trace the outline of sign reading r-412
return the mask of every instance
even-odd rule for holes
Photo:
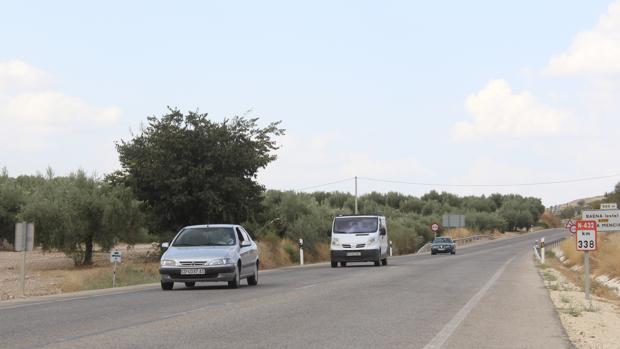
[[[578,220],[576,223],[576,247],[577,251],[593,251],[597,250],[597,222],[592,220]]]

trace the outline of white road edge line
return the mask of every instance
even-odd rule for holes
[[[504,263],[492,277],[459,311],[435,336],[423,349],[437,349],[441,348],[468,315],[484,296],[505,270],[509,263],[513,261],[517,256],[514,256]]]

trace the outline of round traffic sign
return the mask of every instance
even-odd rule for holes
[[[573,226],[569,226],[571,227],[569,228],[571,233],[574,234],[577,232],[577,227],[575,225],[571,225]]]
[[[431,226],[431,230],[434,232],[440,231],[439,230],[439,224],[435,223],[434,222]]]

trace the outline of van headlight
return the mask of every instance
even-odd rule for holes
[[[232,261],[232,259],[228,258],[215,258],[217,259],[212,259],[208,261],[207,265],[213,266],[214,265],[220,265],[233,264]]]
[[[172,260],[161,260],[160,265],[163,266],[174,266],[176,265],[176,261]]]
[[[368,240],[367,245],[371,246],[375,244],[377,240],[376,239],[375,237],[372,237]]]
[[[338,238],[332,238],[331,246],[332,244],[332,246],[336,246],[336,247],[340,246],[340,242]]]

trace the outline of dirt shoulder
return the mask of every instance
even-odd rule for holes
[[[44,252],[39,249],[27,253],[27,270],[25,288],[25,296],[36,296],[49,295],[75,291],[79,289],[79,283],[93,274],[103,270],[110,273],[112,269],[109,260],[109,253],[95,252],[93,266],[83,267],[75,267],[72,259],[59,252]],[[1,251],[0,256],[0,300],[14,299],[19,296],[20,269],[22,256],[20,252],[11,252]],[[152,250],[152,245],[144,244],[131,247],[124,245],[118,246],[118,250],[123,253],[123,261],[133,263],[144,260],[144,256]],[[67,279],[69,274],[72,279]]]
[[[539,265],[539,271],[547,288],[569,338],[576,348],[620,348],[620,300],[609,293],[600,290],[599,294],[608,295],[608,298],[593,295],[591,301],[586,301],[584,292],[578,275],[573,271],[565,267],[555,259],[548,258],[547,265]]]

